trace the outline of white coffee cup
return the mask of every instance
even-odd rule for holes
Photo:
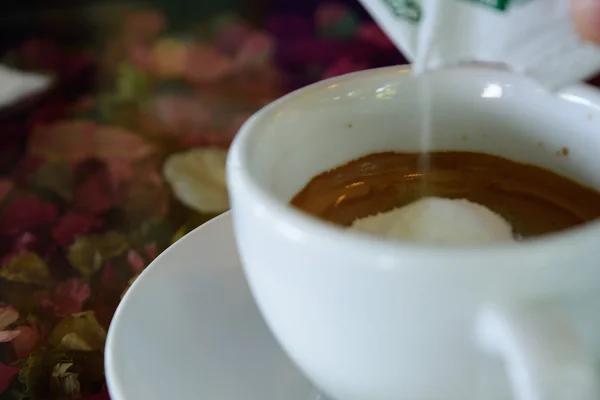
[[[389,151],[449,150],[481,151],[545,167],[600,189],[600,94],[584,84],[552,95],[525,78],[502,71],[475,67],[440,71],[417,78],[405,67],[393,67],[348,75],[318,83],[295,92],[260,110],[240,129],[228,157],[228,179],[236,238],[251,290],[269,326],[292,359],[323,390],[337,400],[600,400],[597,365],[600,361],[600,222],[520,243],[470,247],[439,247],[388,241],[355,233],[319,220],[290,207],[288,201],[316,174],[372,152]],[[430,140],[423,141],[423,92],[431,96]]]

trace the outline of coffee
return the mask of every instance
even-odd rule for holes
[[[516,235],[526,237],[545,234],[567,229],[600,217],[600,192],[580,184],[546,169],[516,162],[490,154],[452,151],[428,153],[427,158],[427,169],[422,168],[423,155],[419,153],[407,153],[387,152],[370,154],[316,176],[292,199],[291,204],[317,217],[340,225],[349,226],[354,220],[403,206],[425,196],[434,196],[456,199],[465,199],[485,206],[500,215],[512,225]]]

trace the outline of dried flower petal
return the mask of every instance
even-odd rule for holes
[[[269,64],[271,60],[274,50],[274,40],[269,36],[259,31],[248,36],[235,56],[234,62],[235,66],[238,70],[253,70],[261,68]]]
[[[17,330],[2,330],[17,321],[19,317],[18,313],[13,307],[5,306],[0,306],[0,343],[9,342],[16,338],[21,333]]]
[[[26,359],[37,346],[40,340],[40,333],[38,329],[27,325],[23,325],[15,329],[20,333],[11,343],[12,344],[18,359]]]
[[[57,219],[57,212],[56,207],[52,204],[43,202],[40,198],[34,195],[25,194],[20,196],[14,197],[8,205],[4,209],[0,219],[0,232],[10,234],[24,232],[36,227],[51,224]]]
[[[91,174],[76,189],[74,195],[73,205],[77,210],[94,215],[100,214],[115,206],[117,201],[115,189],[107,170],[102,169]]]
[[[200,45],[195,45],[190,49],[186,71],[186,76],[192,83],[209,83],[217,81],[225,77],[231,73],[232,69],[232,64],[230,60],[223,55],[219,53],[213,48]]]
[[[78,378],[79,374],[69,371],[74,363],[66,362],[64,363],[58,363],[53,367],[51,375],[51,386],[55,395],[58,397],[66,396],[70,399],[77,399],[81,398],[81,387]]]
[[[223,26],[219,29],[215,43],[219,51],[230,56],[236,54],[241,46],[252,32],[248,25],[242,22],[234,21]]]
[[[54,242],[48,239],[45,235],[41,235],[42,239],[35,235],[29,232],[24,232],[13,239],[12,246],[7,255],[1,260],[1,264],[7,263],[14,257],[22,253],[30,252],[38,254],[43,259],[49,259],[53,253],[56,247]]]
[[[19,317],[19,313],[13,307],[7,306],[0,306],[0,329],[3,329],[17,321]]]
[[[154,150],[152,146],[134,133],[116,126],[101,126],[94,132],[93,139],[93,157],[102,160],[116,159],[135,160],[145,157],[152,153]]]
[[[127,250],[128,246],[127,240],[125,236],[117,232],[108,232],[102,235],[78,236],[69,249],[67,257],[72,266],[79,270],[84,277],[88,277],[100,269],[105,261],[123,253]]]
[[[27,252],[16,255],[0,268],[0,277],[9,281],[41,285],[46,285],[50,283],[51,279],[50,272],[46,263],[35,253]]]
[[[129,250],[127,259],[129,264],[134,271],[135,272],[139,274],[145,268],[146,264],[144,260],[138,252],[132,249],[133,250]]]
[[[106,337],[106,331],[98,322],[93,311],[88,311],[81,313],[75,314],[60,321],[52,332],[49,337],[49,342],[55,346],[66,349],[86,351],[99,350],[103,348]]]
[[[158,255],[158,251],[156,241],[151,243],[144,246],[145,254],[149,261],[153,261]]]
[[[61,217],[57,225],[52,230],[52,236],[55,241],[62,246],[67,246],[72,243],[76,236],[87,233],[94,225],[96,221],[95,217],[92,215],[70,211]]]
[[[94,134],[97,128],[96,122],[85,120],[64,120],[48,125],[41,126],[35,129],[30,138],[28,151],[30,155],[39,156],[50,160],[57,159],[64,159],[73,164],[83,160],[92,156],[94,148]]]
[[[169,209],[169,194],[165,187],[162,177],[156,172],[152,171],[146,175],[134,180],[128,187],[124,201],[122,205],[122,209],[126,214],[129,221],[142,221],[157,217],[164,218]]]
[[[165,95],[158,97],[155,101],[155,111],[157,115],[170,131],[176,134],[182,134],[191,130],[200,130],[207,128],[212,119],[212,112],[207,102],[197,97],[176,95]]]
[[[84,302],[89,298],[91,293],[89,285],[76,279],[70,279],[58,284],[50,295],[40,300],[42,307],[49,308],[53,310],[54,315],[61,317],[66,317],[75,313],[81,312]]]
[[[162,39],[157,42],[151,50],[150,59],[152,71],[159,77],[164,78],[174,78],[183,76],[188,68],[188,61],[190,54],[191,48],[190,44],[174,39]]]
[[[12,190],[14,186],[14,184],[11,180],[4,178],[0,178],[0,201],[2,201]]]
[[[227,150],[209,148],[207,149],[196,149],[170,156],[164,164],[164,174],[166,179],[170,184],[178,199],[188,206],[203,213],[217,213],[229,209],[229,203],[225,177],[225,166]]]
[[[4,392],[9,386],[13,378],[13,376],[19,373],[19,368],[8,366],[0,362],[0,394]]]
[[[29,178],[29,183],[35,187],[39,188],[46,189],[57,195],[66,201],[70,201],[72,197],[73,183],[73,175],[72,170],[68,163],[64,162],[52,162],[40,166]]]

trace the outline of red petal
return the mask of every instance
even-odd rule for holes
[[[158,252],[156,242],[151,242],[153,243],[148,244],[144,247],[147,258],[151,261],[155,259],[158,255]]]
[[[109,290],[115,290],[119,288],[119,281],[117,275],[112,266],[109,264],[103,268],[101,275],[101,286]]]
[[[34,195],[22,195],[13,199],[6,207],[0,219],[0,232],[12,234],[29,230],[36,227],[50,224],[54,222],[58,216],[56,208],[53,204],[43,202],[40,198]]]
[[[19,368],[7,366],[7,365],[0,363],[0,394],[6,390],[10,384],[14,375],[15,375],[19,372]],[[101,400],[99,398],[93,400]]]
[[[53,309],[55,315],[59,317],[66,317],[78,312],[81,312],[83,304],[90,296],[91,291],[88,284],[79,282],[77,279],[69,279],[57,285],[53,292],[45,298],[41,299],[41,307]]]
[[[93,173],[86,178],[80,186],[76,189],[74,197],[74,207],[78,210],[96,215],[103,213],[116,204],[116,197],[110,177],[106,170],[100,170]]]
[[[2,201],[12,190],[14,186],[14,184],[11,180],[4,178],[0,178],[0,201]]]
[[[21,333],[11,342],[14,348],[18,359],[26,359],[35,348],[38,343],[40,338],[40,334],[38,330],[32,327],[28,326],[19,326],[16,330]]]
[[[52,230],[52,237],[62,246],[67,246],[73,242],[75,236],[87,233],[94,224],[96,218],[92,215],[74,212],[69,211],[58,222],[58,223]]]

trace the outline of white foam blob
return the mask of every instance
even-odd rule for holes
[[[382,213],[355,220],[351,229],[370,234],[387,237],[404,241],[440,244],[452,244],[459,245],[482,244],[506,241],[514,241],[511,225],[504,218],[482,205],[463,199],[450,199],[435,197],[426,197],[407,205]]]

